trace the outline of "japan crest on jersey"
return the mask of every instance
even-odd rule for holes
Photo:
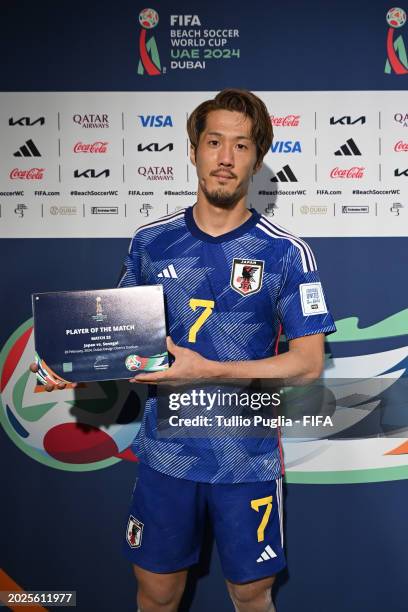
[[[234,258],[233,261],[231,275],[230,286],[242,296],[247,296],[259,292],[262,286],[264,266],[264,261]]]
[[[137,548],[141,546],[142,535],[143,531],[144,524],[134,517],[131,514],[128,521],[126,538],[128,543],[131,548]]]

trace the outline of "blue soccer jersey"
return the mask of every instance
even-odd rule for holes
[[[165,294],[169,334],[177,345],[192,349],[208,359],[220,361],[257,360],[274,355],[281,329],[288,340],[317,333],[331,333],[336,329],[322,289],[313,252],[305,242],[253,210],[250,218],[236,229],[215,238],[200,230],[196,224],[191,207],[144,226],[137,230],[131,242],[120,286],[163,284]],[[150,388],[142,425],[132,447],[141,460],[152,468],[171,476],[204,482],[229,483],[277,479],[281,474],[281,455],[278,436],[250,439],[236,436],[165,438],[157,433],[157,404],[156,389]]]

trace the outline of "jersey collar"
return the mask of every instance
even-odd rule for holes
[[[220,243],[229,241],[240,237],[252,229],[260,219],[259,213],[253,209],[249,209],[252,214],[250,218],[238,227],[231,231],[216,237],[210,235],[202,231],[197,225],[194,219],[193,212],[194,205],[185,209],[185,219],[186,225],[191,234],[200,240],[213,243]]]

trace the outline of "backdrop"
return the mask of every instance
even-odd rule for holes
[[[76,590],[78,610],[135,610],[136,585],[130,567],[120,554],[137,466],[129,446],[140,425],[144,399],[123,382],[86,385],[74,394],[69,390],[50,396],[38,391],[27,369],[33,355],[31,292],[115,286],[131,235],[138,226],[195,203],[196,173],[189,161],[185,121],[192,108],[224,87],[243,87],[257,92],[267,104],[276,140],[250,190],[249,205],[306,239],[314,250],[338,331],[327,342],[325,378],[336,397],[336,409],[343,421],[336,434],[299,443],[285,442],[286,481],[285,494],[288,569],[280,575],[276,596],[279,612],[295,612],[301,604],[308,612],[405,611],[405,573],[408,545],[405,523],[408,469],[407,419],[408,305],[406,284],[408,219],[408,79],[406,6],[394,7],[381,1],[314,3],[253,2],[236,6],[220,1],[216,10],[196,1],[156,2],[149,10],[134,2],[44,2],[1,3],[0,184],[0,249],[3,283],[0,307],[0,411],[1,509],[0,590]],[[231,610],[215,548],[208,532],[200,565],[194,568],[182,606],[183,611]]]

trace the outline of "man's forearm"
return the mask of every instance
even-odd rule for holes
[[[209,373],[209,378],[227,379],[232,378],[272,378],[289,380],[298,378],[303,379],[314,379],[319,377],[323,368],[324,356],[321,352],[317,351],[313,354],[300,350],[293,349],[283,354],[257,360],[223,362],[209,361],[208,366]]]
[[[135,378],[130,379],[130,382],[158,384],[171,382],[234,379],[249,379],[264,378],[285,380],[289,383],[317,379],[322,371],[324,360],[324,333],[289,340],[289,351],[286,353],[257,360],[220,362],[208,359],[188,348],[177,346],[169,336],[167,340],[167,348],[174,358],[174,362],[169,369],[159,372],[138,374]]]

